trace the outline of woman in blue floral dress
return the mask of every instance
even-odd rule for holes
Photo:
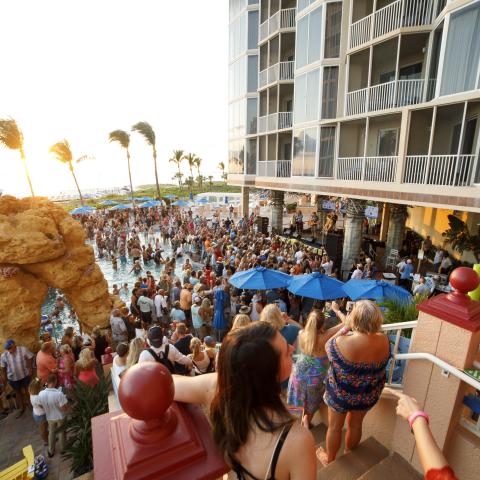
[[[302,424],[309,429],[314,414],[319,408],[323,401],[324,383],[329,363],[325,348],[326,342],[341,329],[342,324],[327,330],[325,328],[325,319],[322,312],[314,309],[308,316],[305,328],[299,333],[298,341],[301,354],[294,366],[288,385],[288,404],[294,406],[303,408]]]

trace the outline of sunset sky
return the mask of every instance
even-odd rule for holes
[[[88,153],[96,158],[79,164],[76,170],[81,189],[128,185],[125,155],[120,147],[108,143],[108,132],[117,129],[129,130],[137,121],[148,121],[156,131],[160,182],[169,183],[176,169],[168,161],[174,148],[196,153],[203,159],[203,174],[219,178],[218,163],[227,159],[228,0],[222,0],[81,0],[17,0],[2,3],[0,10],[0,35],[2,46],[2,70],[0,86],[0,118],[13,117],[24,132],[27,160],[36,194],[47,194],[75,189],[75,185],[67,167],[52,159],[48,153],[49,147],[64,138],[69,139],[75,158]],[[28,187],[18,153],[0,147],[0,187],[5,193],[28,194]],[[152,152],[137,134],[132,134],[133,185],[154,183]]]

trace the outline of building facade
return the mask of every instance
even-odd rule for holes
[[[242,12],[244,28],[255,28],[245,16],[258,8],[258,42],[256,50],[245,50],[245,55],[258,56],[257,92],[246,89],[247,108],[239,113],[239,121],[231,104],[231,125],[246,124],[230,135],[229,184],[332,197],[344,197],[423,208],[421,215],[430,209],[466,212],[473,227],[478,223],[480,208],[480,0],[261,0],[257,3],[231,0],[231,6]],[[230,23],[231,44],[240,35]],[[235,91],[237,79],[230,73],[231,88]],[[252,115],[255,101],[257,106],[257,116]],[[424,234],[433,233],[425,228]]]

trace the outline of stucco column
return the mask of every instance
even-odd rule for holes
[[[248,217],[249,215],[249,194],[250,190],[249,187],[243,186],[241,188],[241,198],[240,213],[242,217]]]
[[[283,219],[284,197],[284,192],[275,190],[272,193],[272,204],[271,202],[272,210],[272,223],[271,227],[272,229],[272,233],[283,233]]]
[[[347,199],[347,211],[344,224],[344,235],[342,261],[342,272],[349,271],[352,266],[353,262],[357,260],[361,251],[362,233],[365,207],[367,203],[363,200]]]
[[[433,355],[460,370],[471,368],[477,354],[480,342],[480,302],[473,301],[465,294],[479,284],[480,278],[471,268],[462,267],[457,269],[451,274],[450,281],[455,293],[438,295],[422,303],[417,307],[420,312],[416,329],[409,353],[424,353]],[[416,398],[420,405],[430,416],[430,427],[437,443],[444,452],[448,461],[450,439],[459,428],[459,420],[463,406],[462,402],[464,395],[474,389],[453,375],[447,373],[429,360],[410,360],[404,373],[404,393]],[[393,441],[393,449],[410,461],[419,469],[419,464],[414,438],[411,434],[407,423],[402,419],[397,419]],[[459,478],[476,478],[477,471],[472,477],[473,470],[462,472],[456,472]],[[472,468],[478,460],[478,456],[476,461],[472,459]]]
[[[390,204],[388,203],[384,203],[383,205],[381,217],[381,224],[379,240],[383,242],[385,242],[387,238],[388,227],[389,223],[390,209]]]
[[[408,213],[406,205],[390,204],[390,212],[387,235],[385,253],[385,259],[389,254],[391,249],[395,249],[400,251],[403,243],[405,231],[405,226]]]

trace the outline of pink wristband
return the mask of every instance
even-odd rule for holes
[[[340,335],[345,335],[350,332],[350,328],[349,328],[345,326],[340,330]]]
[[[429,417],[427,413],[423,411],[416,411],[407,418],[409,419],[407,419],[410,426],[410,429],[413,429],[413,424],[418,417],[423,417],[426,421],[428,425],[429,423]]]

